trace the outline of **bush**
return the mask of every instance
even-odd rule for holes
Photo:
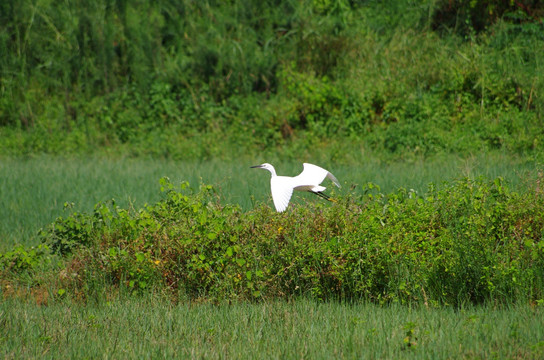
[[[541,177],[531,192],[521,195],[510,191],[501,178],[492,181],[464,179],[438,186],[432,185],[424,196],[402,188],[388,195],[381,194],[377,186],[369,183],[360,197],[338,197],[334,203],[313,202],[304,206],[293,205],[286,213],[278,214],[264,204],[244,214],[237,206],[220,206],[212,186],[202,184],[198,192],[190,191],[186,182],[177,187],[166,179],[161,180],[165,199],[136,212],[100,206],[91,215],[60,218],[42,236],[46,248],[64,254],[65,272],[75,275],[61,280],[61,288],[85,298],[97,287],[126,288],[138,293],[153,291],[168,292],[174,299],[237,300],[284,298],[307,296],[319,299],[366,299],[381,303],[395,302],[446,305],[477,304],[488,301],[503,303],[544,300],[544,195],[540,187]],[[20,249],[3,255],[5,264],[22,254]],[[23,262],[17,268],[36,266],[33,262]]]

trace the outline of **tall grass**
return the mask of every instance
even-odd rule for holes
[[[519,358],[535,359],[544,357],[544,314],[541,307],[524,306],[501,309],[475,307],[456,311],[449,308],[440,309],[414,308],[393,305],[384,307],[365,304],[317,303],[301,299],[293,302],[274,302],[258,304],[208,305],[185,303],[176,306],[162,300],[134,299],[84,305],[57,303],[44,307],[33,304],[9,300],[0,303],[0,322],[3,331],[0,337],[0,358],[189,358],[320,359],[344,358],[383,359]]]
[[[269,174],[248,167],[266,161],[274,164],[281,175],[297,175],[302,169],[301,161],[309,161],[326,167],[339,178],[344,188],[335,191],[348,192],[353,184],[355,193],[361,189],[361,185],[371,182],[380,186],[383,192],[387,193],[402,187],[424,193],[430,181],[436,183],[466,176],[475,177],[482,175],[492,178],[502,176],[516,189],[523,189],[525,181],[534,176],[539,165],[533,161],[499,154],[495,154],[465,158],[449,156],[429,161],[387,163],[365,153],[353,155],[358,159],[348,163],[336,163],[327,158],[327,153],[319,152],[314,157],[296,161],[274,157],[243,158],[236,161],[179,162],[168,160],[88,158],[64,158],[45,156],[25,158],[5,158],[0,161],[0,192],[3,204],[0,208],[0,249],[6,250],[16,243],[34,244],[37,231],[68,211],[91,211],[98,202],[114,199],[122,208],[132,205],[136,208],[156,202],[160,198],[159,179],[167,175],[173,182],[188,181],[195,187],[202,182],[218,187],[223,203],[238,204],[245,210],[251,209],[259,202],[269,202]],[[293,198],[295,204],[311,199],[309,195],[297,193]],[[74,204],[68,209],[64,210],[64,203]]]

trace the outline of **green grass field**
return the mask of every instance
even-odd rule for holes
[[[16,243],[35,244],[35,235],[40,228],[52,222],[57,216],[66,215],[64,203],[73,203],[72,211],[91,211],[96,203],[113,199],[122,207],[127,207],[131,204],[136,208],[156,202],[160,198],[159,179],[167,175],[173,182],[188,181],[195,188],[202,182],[214,185],[218,190],[224,203],[238,204],[245,210],[251,209],[257,202],[266,202],[272,207],[269,191],[269,173],[248,167],[266,161],[273,163],[280,175],[297,175],[302,169],[302,162],[284,161],[280,159],[242,159],[235,161],[181,162],[168,160],[86,158],[64,158],[44,156],[27,158],[5,158],[0,160],[0,189],[3,205],[0,209],[0,249],[6,250]],[[516,189],[522,190],[525,183],[536,175],[539,164],[534,161],[500,154],[479,155],[463,159],[455,156],[450,156],[424,161],[386,163],[362,154],[357,162],[336,164],[325,159],[312,159],[302,160],[322,165],[334,173],[343,185],[341,190],[333,190],[344,194],[350,191],[358,192],[363,184],[370,182],[379,185],[385,194],[402,187],[424,193],[430,181],[436,183],[464,177],[476,177],[481,175],[491,178],[502,176]],[[298,193],[293,198],[293,203],[300,203],[306,200],[319,201],[308,194]],[[334,187],[330,183],[327,190],[332,191]],[[352,184],[358,186],[351,190]]]
[[[419,308],[392,305],[383,307],[367,304],[320,303],[304,300],[255,304],[211,305],[185,303],[178,305],[142,298],[107,303],[82,305],[58,303],[42,306],[11,300],[0,303],[0,358],[112,358],[135,359],[143,358],[272,359],[401,359],[538,359],[544,356],[544,311],[526,306],[500,309],[481,307],[458,310]]]

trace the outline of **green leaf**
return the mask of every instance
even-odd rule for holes
[[[246,264],[246,260],[242,259],[236,259],[236,261],[239,266],[244,266],[242,265]]]
[[[233,256],[233,252],[234,252],[232,247],[229,246],[226,251],[226,255],[229,257],[232,257]]]

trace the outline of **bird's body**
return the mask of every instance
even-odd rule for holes
[[[271,164],[265,163],[252,168],[261,168],[270,171],[271,175],[271,191],[275,207],[278,212],[282,212],[286,210],[293,192],[293,190],[302,191],[308,191],[327,199],[329,197],[322,193],[326,188],[320,185],[325,178],[329,178],[337,187],[341,187],[339,183],[332,173],[318,166],[307,163],[303,164],[304,169],[299,175],[294,177],[282,176],[278,176],[274,168]]]

